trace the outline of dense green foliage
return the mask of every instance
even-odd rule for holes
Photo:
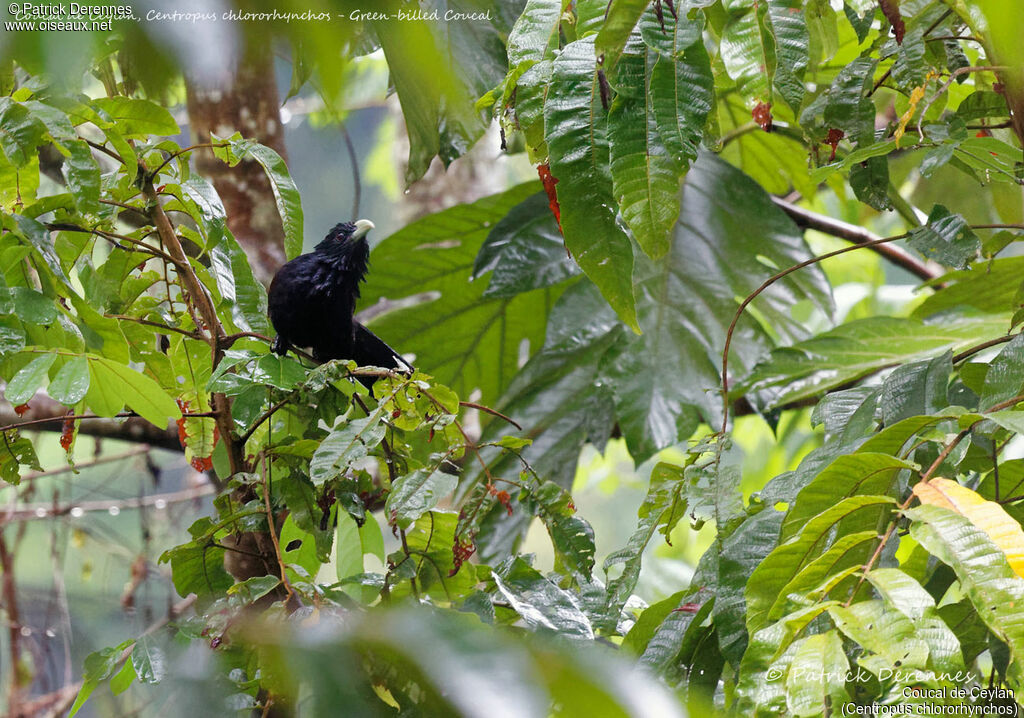
[[[163,553],[180,596],[195,594],[195,616],[171,624],[179,643],[208,644],[216,656],[193,699],[287,711],[299,700],[309,715],[334,715],[341,702],[367,714],[444,715],[653,715],[829,715],[848,703],[965,702],[949,691],[915,698],[907,688],[1024,688],[1024,579],[1013,570],[1024,535],[999,536],[956,502],[914,501],[933,477],[953,477],[1022,522],[1024,372],[1021,167],[1021,20],[1010,2],[874,2],[764,1],[529,0],[523,3],[457,3],[491,11],[491,22],[437,24],[370,21],[354,26],[345,60],[383,48],[411,141],[408,181],[419,179],[435,154],[447,163],[466,152],[495,117],[509,146],[548,170],[556,183],[532,182],[419,219],[378,244],[361,302],[411,299],[374,320],[373,329],[416,359],[414,375],[269,354],[266,294],[225,222],[224,205],[173,140],[180,129],[153,92],[108,82],[109,96],[91,97],[12,64],[0,100],[0,369],[8,402],[20,405],[42,389],[79,417],[136,414],[161,427],[177,421],[189,460],[218,477],[213,515],[196,518],[189,541]],[[673,446],[682,460],[656,461],[631,539],[598,566],[594,533],[569,496],[581,448],[621,436],[638,464]],[[730,414],[757,413],[774,427],[810,406],[819,437],[814,450],[745,500]],[[634,597],[646,547],[684,522],[717,528],[689,586],[649,607]],[[79,704],[104,682],[116,691],[165,678],[164,648],[145,635],[90,656]],[[258,160],[272,181],[290,257],[301,251],[303,215],[298,191],[275,152],[237,135],[213,143],[221,160]],[[880,240],[828,221],[816,225],[862,245],[819,263],[779,194],[808,208],[891,233]],[[847,269],[849,258],[887,246],[924,283],[915,299],[886,304],[878,295],[883,279]],[[337,93],[332,56],[317,40],[296,55],[296,92],[308,80]],[[39,464],[31,440],[9,427],[0,469],[7,482]],[[556,560],[549,572],[519,547],[534,522],[545,527]],[[64,186],[40,183],[40,147],[61,157]],[[232,554],[249,552],[264,562],[248,579],[231,575]],[[857,283],[862,301],[840,300],[839,288]],[[128,73],[124,54],[99,62]],[[378,376],[372,396],[353,377]],[[146,220],[126,227],[124,209]]]

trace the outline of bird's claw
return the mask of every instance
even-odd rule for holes
[[[271,347],[272,352],[280,356],[284,356],[290,347],[289,343],[282,336],[278,335],[275,339]]]

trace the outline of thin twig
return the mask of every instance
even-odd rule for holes
[[[162,508],[175,504],[184,503],[215,494],[218,489],[212,484],[204,484],[197,487],[174,492],[168,492],[117,500],[99,500],[80,502],[56,506],[51,503],[28,504],[16,509],[0,514],[0,527],[12,523],[68,516],[75,518],[83,514],[100,512],[105,513],[153,507]]]
[[[274,516],[271,505],[269,484],[267,480],[267,464],[265,455],[262,461],[261,479],[263,487],[264,500],[268,525],[268,529],[279,565],[281,581],[286,590],[287,598],[285,605],[290,605],[296,596],[286,574],[286,567],[277,534]]]
[[[772,197],[773,202],[795,221],[798,226],[811,229],[861,245],[870,246],[880,255],[925,281],[931,281],[939,276],[939,272],[901,248],[882,244],[870,245],[880,237],[861,227],[810,211],[777,197]]]
[[[743,300],[737,309],[727,330],[722,358],[722,395],[723,401],[722,436],[727,432],[729,415],[729,396],[728,361],[733,335],[738,322],[746,308],[754,299],[776,282],[794,272],[827,259],[859,249],[872,247],[906,238],[908,233],[877,239],[832,251],[806,260],[781,271],[766,280],[756,289]]]
[[[168,164],[176,158],[188,152],[198,149],[207,148],[211,149],[229,146],[229,143],[197,143],[181,149],[169,154],[167,158],[155,169],[149,173],[149,177],[153,178],[157,177],[162,169]]]
[[[502,419],[508,423],[514,426],[519,430],[522,431],[523,427],[511,418],[500,412],[492,408],[474,402],[460,401],[460,406],[476,409]]]
[[[946,81],[934,95],[928,99],[920,113],[917,125],[917,129],[921,143],[925,141],[924,133],[922,128],[923,120],[932,104],[943,94],[948,90],[957,77],[974,72],[997,72],[1009,69],[1004,66],[970,66],[958,68],[952,71]]]
[[[926,471],[922,473],[919,483],[927,483],[956,446],[965,438],[969,436],[974,427],[985,419],[980,419],[971,424],[971,426],[961,431],[947,444]],[[865,565],[858,581],[845,604],[849,606],[866,577],[880,557],[884,547],[895,531],[897,524],[896,520],[891,520],[886,533],[882,536],[876,549]],[[1024,401],[1024,395],[1019,395],[1005,401],[1001,402],[982,412],[986,414],[1006,409]],[[897,511],[901,513],[906,510],[917,495],[912,492],[900,505]]]

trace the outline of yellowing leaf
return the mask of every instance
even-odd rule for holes
[[[1024,577],[1024,529],[998,503],[986,500],[982,496],[952,480],[941,478],[936,478],[926,482],[920,482],[913,487],[913,491],[922,503],[947,508],[965,517],[974,525],[985,532],[994,543],[1003,551],[1011,567],[1018,576]]]

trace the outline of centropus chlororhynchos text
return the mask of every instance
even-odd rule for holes
[[[284,355],[290,347],[309,347],[316,361],[324,362],[334,359],[350,359],[360,366],[373,366],[402,369],[412,368],[402,357],[372,332],[353,318],[360,283],[367,272],[369,252],[366,235],[374,226],[369,220],[359,220],[353,223],[339,223],[312,252],[298,256],[281,267],[271,282],[268,299],[270,320],[278,334],[272,348],[276,354]],[[369,387],[374,380],[368,379],[362,382]]]

